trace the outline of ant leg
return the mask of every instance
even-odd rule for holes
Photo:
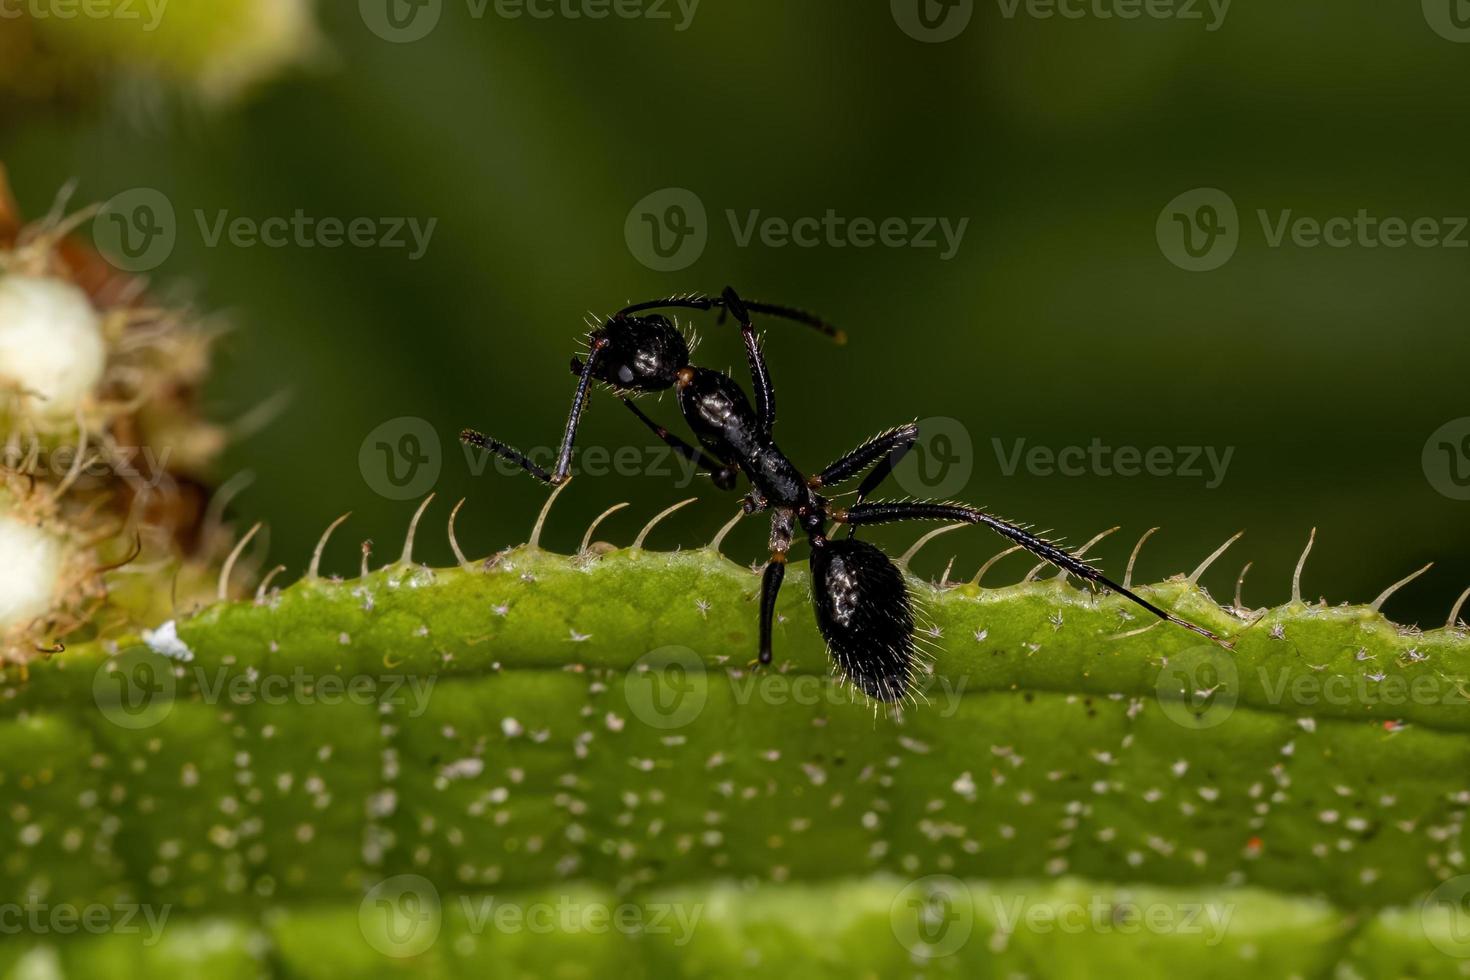
[[[939,520],[960,523],[983,524],[1037,556],[1072,575],[1096,585],[1118,593],[1161,619],[1190,630],[1218,643],[1224,642],[1214,633],[1169,613],[1121,585],[1111,581],[1090,565],[1055,545],[1020,527],[968,506],[917,501],[905,503],[874,502],[858,504],[847,510],[835,510],[832,515],[834,520],[854,527],[917,520]]]
[[[585,410],[593,368],[606,341],[592,340],[588,359],[581,364],[579,380],[554,468],[550,473],[522,453],[504,443],[471,429],[464,429],[460,435],[461,442],[488,450],[520,466],[532,476],[553,486],[558,486],[568,481],[575,436]]]
[[[803,324],[831,338],[839,344],[845,343],[847,338],[845,332],[810,313],[789,307],[753,301],[744,301],[745,308],[753,312],[779,317]],[[657,309],[670,308],[706,311],[713,309],[726,309],[725,300],[698,296],[685,297],[674,297],[635,304],[624,308],[615,314],[615,318]]]
[[[774,553],[765,568],[762,581],[760,613],[760,643],[759,662],[763,665],[769,665],[773,658],[773,649],[772,636],[776,601],[784,579],[786,564],[786,554]]]
[[[908,453],[917,441],[919,434],[917,423],[902,427],[893,434],[897,437],[891,451],[868,475],[858,487],[856,502],[860,504],[881,484],[885,481],[899,463]]]
[[[760,635],[759,664],[769,665],[773,658],[772,636],[776,603],[785,575],[787,556],[794,533],[794,518],[789,510],[783,509],[775,512],[772,517],[771,546],[771,557],[763,572],[760,606]]]
[[[723,490],[731,490],[735,488],[738,472],[735,468],[718,462],[702,451],[695,448],[650,418],[630,399],[625,397],[621,399],[624,405],[660,439],[676,452],[700,468],[709,472],[716,486]]]
[[[861,484],[857,493],[859,503],[885,479],[918,439],[919,431],[916,423],[911,423],[880,434],[842,457],[810,480],[813,489],[840,484],[852,479],[875,462],[879,464]]]
[[[534,478],[551,485],[555,485],[552,474],[519,451],[484,434],[472,429],[463,429],[459,436],[462,443],[489,451],[519,466]]]
[[[559,485],[568,479],[575,436],[585,410],[593,369],[606,342],[605,340],[597,339],[591,342],[588,355],[576,390],[552,479],[553,485]]]
[[[919,434],[917,423],[910,423],[879,435],[833,463],[809,482],[815,490],[830,484],[839,484],[852,478],[874,463],[879,463],[861,483],[856,493],[856,503],[861,504],[873,490],[884,481],[916,442]],[[848,538],[856,538],[857,529],[855,525],[848,528]]]
[[[760,435],[770,437],[776,418],[773,384],[770,379],[768,368],[746,306],[731,287],[725,287],[721,302],[724,306],[739,322],[743,341],[746,348],[752,379]]]

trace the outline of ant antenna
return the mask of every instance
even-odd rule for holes
[[[846,332],[806,311],[774,304],[742,299],[741,303],[747,311],[778,317],[803,324],[830,338],[840,346],[848,341]],[[673,297],[630,305],[615,314],[615,318],[662,308],[690,309],[704,311],[715,309],[721,311],[721,321],[730,310],[724,298],[692,296],[688,297]]]

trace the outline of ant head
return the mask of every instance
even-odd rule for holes
[[[617,388],[637,392],[648,392],[668,389],[675,384],[679,371],[689,365],[690,351],[685,338],[668,318],[658,314],[643,316],[616,317],[606,321],[591,334],[591,343],[598,352],[593,372],[595,378]]]

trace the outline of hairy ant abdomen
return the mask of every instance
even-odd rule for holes
[[[815,618],[834,661],[853,684],[876,701],[891,702],[901,701],[908,693],[915,652],[913,609],[907,586],[898,567],[877,547],[859,539],[840,538],[813,548],[810,562]]]

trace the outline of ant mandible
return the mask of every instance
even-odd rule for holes
[[[789,553],[798,526],[809,540],[814,614],[832,659],[854,685],[876,701],[896,702],[908,695],[916,653],[913,603],[901,571],[881,549],[855,537],[859,527],[910,521],[939,521],[985,525],[1043,560],[1095,586],[1116,592],[1159,618],[1221,643],[1211,631],[1175,616],[1106,577],[1085,562],[1023,528],[966,505],[928,501],[872,502],[866,500],[920,438],[917,424],[906,424],[878,435],[809,478],[797,469],[772,438],[776,417],[773,387],[751,311],[793,319],[841,340],[843,335],[820,319],[792,308],[744,301],[728,286],[720,298],[675,297],[627,306],[590,332],[586,360],[572,359],[571,366],[579,381],[556,463],[550,472],[509,446],[473,430],[461,432],[463,442],[496,453],[553,487],[568,480],[573,446],[593,379],[611,387],[635,415],[669,446],[708,472],[721,489],[733,489],[740,473],[752,484],[743,506],[747,514],[771,511],[770,558],[764,569],[760,597],[759,663],[771,663],[774,613]],[[664,308],[720,311],[738,322],[753,382],[754,407],[736,381],[723,373],[690,365],[689,343],[666,317],[649,311]],[[681,412],[704,451],[692,446],[646,416],[630,398],[675,388]],[[837,507],[820,491],[852,481],[865,472],[851,506]],[[849,528],[844,538],[826,536],[829,521]]]

